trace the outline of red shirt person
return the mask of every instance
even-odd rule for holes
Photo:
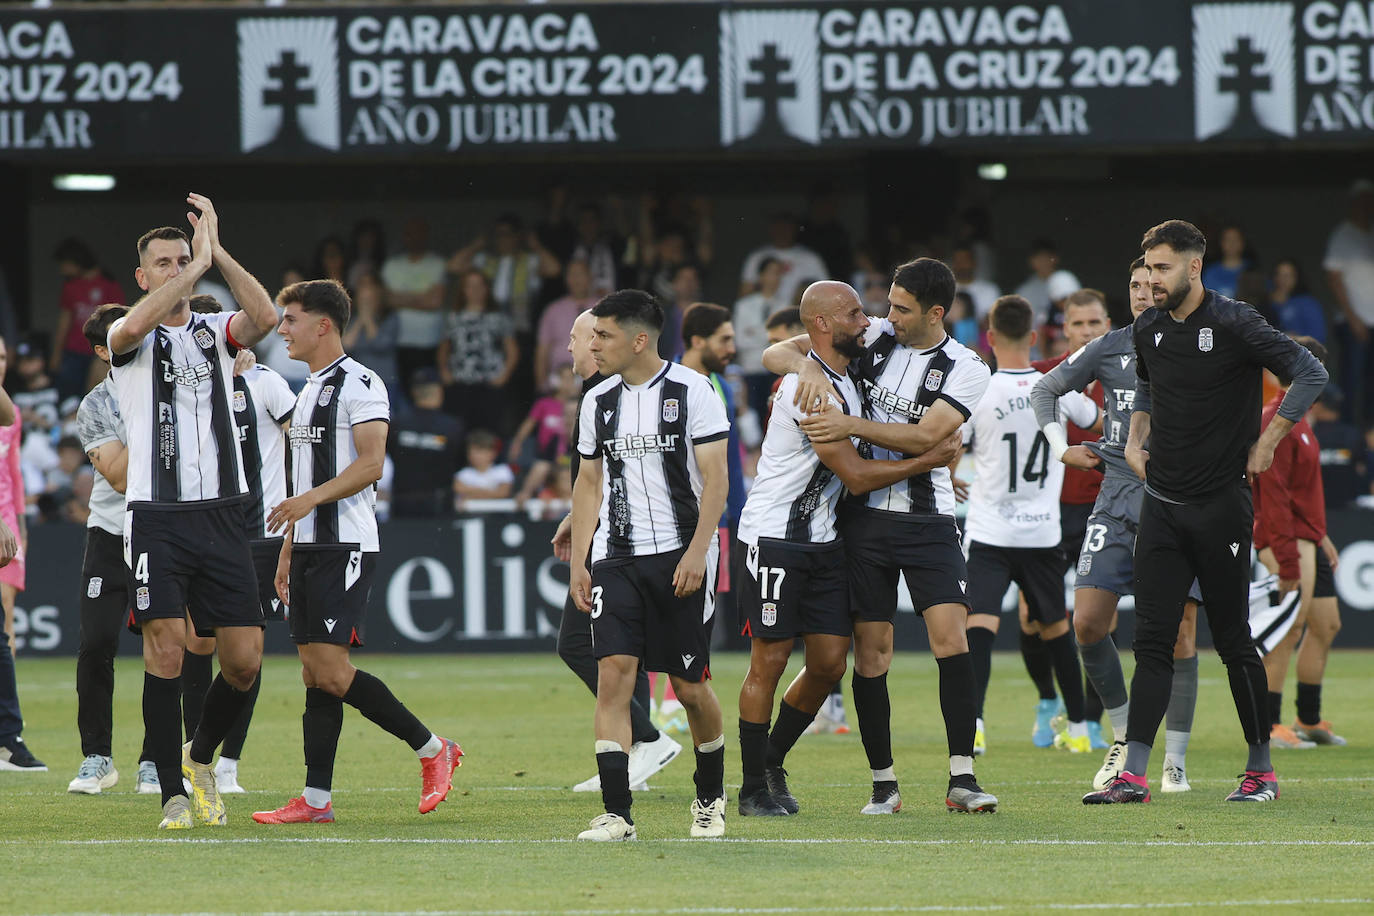
[[[94,253],[84,242],[74,238],[62,240],[55,251],[54,256],[64,280],[59,302],[59,311],[49,368],[56,378],[62,398],[83,395],[88,389],[87,380],[95,355],[83,332],[85,323],[98,307],[107,303],[124,304],[126,300],[121,286],[106,275],[97,262]]]

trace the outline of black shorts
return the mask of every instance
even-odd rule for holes
[[[367,605],[376,569],[377,553],[354,549],[349,545],[307,545],[295,546],[291,555],[288,593],[290,600],[289,628],[292,640],[298,644],[325,643],[355,647],[364,646]]]
[[[1316,557],[1315,576],[1312,597],[1316,599],[1337,597],[1334,582],[1334,573],[1326,554],[1318,542],[1316,549]]]
[[[1050,624],[1066,619],[1063,565],[1061,548],[1009,548],[970,542],[967,562],[972,613],[999,615],[1002,608],[1002,601],[1010,584],[1015,581],[1026,600],[1029,620]]]
[[[805,634],[825,634],[849,637],[853,629],[849,611],[849,596],[843,544],[838,540],[824,544],[799,543],[760,537],[756,546],[737,544],[735,549],[734,584],[742,635],[751,638],[785,639]]]
[[[280,621],[285,619],[285,609],[276,593],[274,581],[283,541],[282,537],[277,539],[256,540],[251,542],[251,549],[256,576],[258,600],[265,619],[271,621]]]
[[[129,538],[125,557],[133,591],[132,628],[153,619],[179,618],[188,612],[198,635],[211,638],[218,627],[264,626],[265,622],[256,592],[256,576],[244,522],[244,510],[241,500],[231,499],[166,506],[142,502],[130,508],[126,529]]]
[[[913,607],[919,616],[926,608],[950,602],[968,607],[966,566],[955,519],[940,516],[911,519],[884,510],[852,509],[843,514],[841,522],[850,591],[851,616],[864,621],[895,620],[897,599],[896,591],[899,574],[905,577]]]
[[[129,595],[128,568],[124,563],[122,537],[97,527],[87,528],[82,570],[81,620],[111,618],[117,621],[126,617],[130,606]]]
[[[715,584],[719,552],[718,543],[714,539],[706,557],[705,577],[701,588],[681,599],[674,594],[673,574],[686,549],[666,553],[597,562],[592,569],[592,626],[593,654],[598,659],[615,655],[633,656],[642,659],[645,670],[664,672],[696,683],[710,678],[709,656],[715,606]]]
[[[1080,504],[1060,503],[1061,519],[1061,542],[1060,546],[1062,566],[1061,575],[1071,569],[1078,557],[1084,540],[1089,518],[1094,509],[1094,503]]]

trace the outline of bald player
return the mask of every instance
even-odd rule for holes
[[[750,667],[739,696],[740,740],[743,775],[739,806],[740,815],[778,816],[795,814],[799,807],[788,786],[783,761],[844,673],[852,629],[843,544],[837,530],[837,507],[843,490],[860,495],[949,463],[960,449],[957,432],[919,457],[894,460],[864,459],[850,439],[813,444],[800,427],[807,414],[794,403],[799,376],[790,373],[782,378],[764,438],[757,476],[741,514],[735,568],[742,635],[751,638]],[[854,290],[840,281],[811,283],[801,299],[800,314],[810,346],[805,358],[817,365],[829,380],[828,403],[845,414],[861,414],[863,401],[848,364],[864,354],[862,336],[870,323]],[[769,727],[775,692],[798,636],[804,642],[805,666],[786,691],[770,734]]]
[[[976,685],[965,629],[969,605],[966,568],[954,515],[955,501],[951,475],[947,467],[937,467],[847,501],[840,517],[855,628],[854,706],[873,780],[872,796],[860,813],[882,815],[898,812],[901,802],[892,753],[887,673],[891,665],[898,579],[904,575],[915,611],[923,617],[939,671],[939,695],[949,751],[948,808],[959,812],[995,812],[998,799],[980,788],[973,773]],[[866,398],[864,415],[846,414],[818,397],[832,384],[823,368],[807,355],[811,341],[802,336],[767,349],[764,365],[777,373],[797,372],[799,404],[810,412],[801,425],[814,444],[859,437],[876,457],[897,460],[924,453],[958,431],[981,399],[991,376],[981,358],[945,333],[943,319],[955,296],[955,277],[944,263],[923,257],[897,267],[888,295],[888,317],[872,321],[864,336],[865,349],[854,365]]]

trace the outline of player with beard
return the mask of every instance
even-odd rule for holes
[[[1100,790],[1119,773],[1125,761],[1128,695],[1119,653],[1112,635],[1119,598],[1133,593],[1133,554],[1143,492],[1142,483],[1125,462],[1124,450],[1135,393],[1135,352],[1131,327],[1113,330],[1072,353],[1033,387],[1031,397],[1038,421],[1051,445],[1051,454],[1070,467],[1101,467],[1106,475],[1073,558],[1076,562],[1073,622],[1087,679],[1102,700],[1114,729],[1114,740],[1092,784]],[[1161,792],[1186,792],[1191,788],[1186,778],[1186,751],[1190,736],[1197,692],[1196,617],[1200,594],[1195,582],[1185,605],[1175,649],[1175,666],[1166,721],[1166,745]],[[1055,414],[1056,399],[1093,381],[1100,383],[1106,396],[1102,439],[1086,444],[1074,444]],[[1129,266],[1129,305],[1136,318],[1154,303],[1148,273],[1142,257]]]
[[[1134,643],[1136,667],[1131,686],[1125,767],[1103,790],[1083,796],[1084,804],[1147,802],[1150,798],[1146,776],[1151,747],[1168,703],[1179,622],[1192,578],[1199,581],[1215,646],[1224,663],[1249,752],[1244,774],[1228,801],[1261,802],[1278,798],[1278,782],[1271,766],[1265,672],[1248,627],[1253,502],[1246,475],[1258,475],[1270,468],[1277,445],[1308,409],[1327,381],[1327,372],[1309,351],[1268,324],[1252,307],[1205,289],[1199,278],[1207,240],[1193,224],[1173,219],[1148,230],[1141,242],[1155,303],[1133,325],[1138,381],[1124,458],[1145,484],[1134,566],[1137,625]],[[1261,433],[1259,403],[1263,368],[1293,382],[1274,416]]]
[[[965,630],[969,607],[966,567],[954,514],[955,500],[950,470],[942,466],[851,500],[841,515],[855,636],[854,704],[873,779],[872,795],[862,814],[893,814],[902,806],[891,751],[890,708],[886,677],[891,663],[898,578],[904,575],[915,611],[923,616],[939,671],[939,696],[946,729],[949,757],[948,808],[957,811],[996,811],[997,799],[979,787],[972,772],[977,688]],[[945,333],[943,321],[955,295],[955,278],[946,264],[923,257],[897,268],[890,288],[888,318],[872,322],[865,336],[865,353],[855,364],[868,399],[863,416],[848,415],[827,403],[832,383],[826,368],[806,355],[810,340],[802,336],[769,348],[763,359],[770,371],[799,374],[795,404],[810,414],[801,424],[814,444],[856,437],[873,445],[873,457],[898,460],[927,452],[960,428],[980,402],[991,373],[980,357]]]
[[[758,473],[742,514],[736,564],[743,635],[752,639],[750,667],[740,693],[740,741],[743,776],[739,805],[741,815],[794,815],[799,808],[788,787],[783,761],[844,673],[852,630],[843,543],[837,533],[836,511],[843,488],[859,495],[949,463],[959,452],[956,434],[917,459],[865,460],[850,439],[813,445],[800,426],[805,414],[792,403],[799,377],[789,374],[782,379],[763,444]],[[801,300],[801,314],[812,347],[807,357],[821,364],[834,386],[829,402],[846,413],[861,413],[863,400],[848,366],[865,353],[861,337],[870,323],[853,288],[836,280],[811,283]],[[799,635],[805,645],[805,666],[787,689],[770,735],[769,724],[776,688]]]

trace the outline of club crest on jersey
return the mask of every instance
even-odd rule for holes
[[[1210,328],[1203,328],[1199,330],[1198,343],[1199,350],[1203,352],[1210,352],[1213,348],[1213,330]]]
[[[765,626],[774,626],[777,621],[777,605],[773,602],[766,602],[762,604],[761,613],[761,623]]]
[[[336,387],[332,385],[326,385],[321,392],[318,401],[318,406],[323,407],[328,406],[333,396]]]
[[[98,598],[101,594],[103,583],[103,577],[91,577],[88,582],[87,595],[88,598]]]
[[[214,336],[207,328],[199,328],[193,335],[194,339],[198,346],[205,350],[214,347]]]
[[[663,422],[668,423],[676,422],[679,417],[679,402],[677,398],[664,399],[662,411],[662,416]]]
[[[241,391],[235,391],[233,394],[233,410],[236,412],[242,412],[247,409],[245,393]]]
[[[1077,575],[1082,576],[1088,575],[1091,570],[1093,558],[1091,555],[1084,555],[1080,557],[1077,567]]]
[[[149,590],[147,586],[142,586],[137,589],[136,596],[136,605],[139,610],[147,610],[150,606],[150,599]]]
[[[942,385],[943,379],[943,370],[937,369],[932,369],[927,372],[924,383],[924,387],[928,390],[933,391],[938,391]]]

